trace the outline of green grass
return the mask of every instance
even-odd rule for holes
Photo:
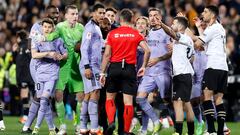
[[[23,125],[19,123],[18,122],[18,117],[4,117],[4,121],[6,126],[6,130],[3,132],[0,131],[0,135],[20,135],[21,130]],[[227,123],[228,126],[231,130],[231,135],[240,135],[240,123]],[[72,121],[66,120],[67,125],[67,129],[68,135],[74,135],[74,127],[72,123]],[[44,122],[40,130],[40,135],[48,135],[48,130],[47,125],[44,120]],[[174,129],[172,128],[168,129],[165,129],[161,130],[160,135],[171,135],[173,133]],[[186,121],[184,124],[184,128],[183,132],[186,133]],[[58,124],[57,120],[56,119],[55,122],[57,126]]]

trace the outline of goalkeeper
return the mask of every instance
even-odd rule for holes
[[[76,117],[75,115],[76,121],[76,131],[75,129],[76,135],[79,131],[80,117],[80,108],[81,102],[83,98],[83,84],[81,76],[79,70],[78,66],[80,61],[80,44],[84,27],[79,23],[77,22],[78,18],[78,10],[76,6],[74,5],[68,5],[65,9],[65,18],[66,20],[57,24],[55,32],[51,33],[52,34],[47,35],[46,40],[51,41],[55,39],[60,37],[64,40],[64,44],[67,49],[68,53],[68,59],[60,62],[60,66],[59,79],[56,86],[56,106],[58,117],[60,124],[60,130],[57,135],[62,135],[66,134],[66,125],[64,121],[65,113],[65,109],[63,101],[63,92],[66,87],[69,91],[69,93],[74,94],[76,94],[77,100],[77,101],[73,108],[75,111]]]

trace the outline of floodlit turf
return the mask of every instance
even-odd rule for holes
[[[20,135],[21,133],[20,134],[23,125],[19,123],[18,122],[18,117],[4,117],[4,121],[6,126],[6,130],[3,132],[0,131],[0,135]],[[227,123],[228,126],[231,130],[231,135],[240,135],[240,123]],[[74,135],[74,127],[71,121],[67,120],[66,119],[68,135]],[[48,130],[45,120],[40,130],[40,135],[48,135]],[[160,135],[171,135],[173,132],[174,131],[173,128],[169,128],[171,129],[165,129],[161,130]],[[186,123],[184,123],[184,131],[182,132],[186,133]],[[57,120],[56,123],[58,126]]]

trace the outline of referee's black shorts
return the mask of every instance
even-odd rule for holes
[[[190,74],[179,74],[181,75],[177,75],[173,77],[173,100],[175,101],[180,100],[185,102],[189,102],[190,100],[192,88],[192,75]]]
[[[106,84],[106,88],[107,92],[111,93],[115,93],[120,91],[125,94],[132,95],[136,95],[137,89],[136,69],[134,64],[129,64],[125,63],[124,66],[124,68],[122,68],[122,63],[120,62],[118,63],[111,63],[108,69],[108,78]]]
[[[30,74],[30,71],[28,65],[27,67],[25,66],[19,66],[18,68],[17,66],[16,72],[16,76],[17,84],[19,88],[25,88],[30,86],[31,85],[35,86],[34,85],[34,83],[32,78]]]
[[[227,87],[228,72],[227,71],[215,69],[209,68],[205,70],[202,82],[202,89],[204,90],[206,88],[209,90],[211,90],[215,93],[213,94],[220,93],[225,93],[227,88]]]

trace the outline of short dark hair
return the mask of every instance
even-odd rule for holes
[[[218,7],[211,5],[206,7],[206,8],[216,16],[214,17],[217,17],[219,13]]]
[[[42,24],[45,23],[52,24],[50,25],[54,26],[54,21],[50,18],[45,18],[42,20]]]
[[[120,13],[120,18],[129,23],[130,22],[131,22],[133,17],[133,13],[130,9],[126,8],[124,9],[122,9]]]
[[[179,21],[177,22],[184,26],[184,30],[185,29],[188,27],[189,23],[187,18],[186,17],[182,17],[178,16],[173,19]]]
[[[161,13],[160,9],[151,7],[150,9],[149,7],[148,14],[152,11],[156,11],[159,12],[160,16],[161,14]]]
[[[98,10],[100,8],[105,8],[105,6],[103,4],[99,3],[95,4],[92,8],[92,12],[94,12]]]
[[[65,8],[65,13],[67,13],[69,9],[78,9],[76,5],[67,5]]]
[[[17,32],[16,34],[19,38],[20,36],[21,41],[23,39],[27,39],[27,34],[29,33],[25,30],[23,29],[18,31]]]
[[[48,5],[50,6],[47,6],[45,10],[48,11],[48,10],[53,8],[56,9],[57,7],[53,5]]]
[[[112,7],[108,7],[107,9],[106,7],[106,12],[109,11],[111,11],[115,13],[116,14],[117,14],[117,10],[116,9]]]

